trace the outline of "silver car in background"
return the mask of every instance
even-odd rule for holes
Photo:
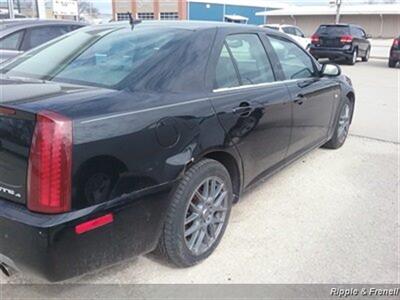
[[[0,20],[0,63],[4,62],[21,54],[24,52],[36,47],[62,35],[80,28],[87,25],[83,23],[72,21],[27,19],[15,19],[11,20]]]

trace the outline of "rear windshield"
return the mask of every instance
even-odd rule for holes
[[[322,25],[318,28],[317,33],[317,34],[322,35],[337,36],[346,35],[350,34],[350,31],[349,26],[328,25],[327,25]]]
[[[0,73],[10,76],[20,76],[44,80],[99,86],[114,88],[132,74],[144,69],[156,63],[160,63],[174,53],[182,44],[189,34],[188,30],[146,27],[142,28],[138,27],[133,30],[129,28],[117,28],[113,27],[84,29],[64,36],[56,40],[29,52],[0,69]]]

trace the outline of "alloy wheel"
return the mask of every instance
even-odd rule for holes
[[[186,245],[193,255],[199,256],[209,250],[218,238],[222,231],[227,216],[228,206],[228,192],[223,181],[217,177],[208,177],[200,184],[192,195],[186,211],[184,226],[184,236]]]
[[[342,141],[347,137],[350,125],[350,105],[346,103],[343,107],[339,118],[338,131],[338,138],[340,142],[344,142]]]

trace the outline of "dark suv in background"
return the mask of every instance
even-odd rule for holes
[[[362,57],[362,61],[368,61],[371,49],[371,44],[368,39],[370,36],[366,34],[365,30],[359,26],[350,24],[323,24],[325,25],[320,25],[318,29],[311,39],[310,53],[316,58],[327,58],[332,60],[337,59],[345,59],[349,64],[354,65],[356,62],[358,57]]]
[[[392,68],[396,67],[396,65],[400,60],[400,34],[398,37],[393,40],[393,43],[390,52],[389,62],[388,64],[390,68]]]

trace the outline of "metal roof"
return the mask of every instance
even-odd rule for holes
[[[293,6],[295,5],[284,8],[270,11],[260,12],[256,13],[257,16],[296,16],[331,15],[336,15],[336,7],[324,6]],[[400,15],[400,4],[367,4],[365,5],[344,5],[341,7],[340,14],[343,15]]]

